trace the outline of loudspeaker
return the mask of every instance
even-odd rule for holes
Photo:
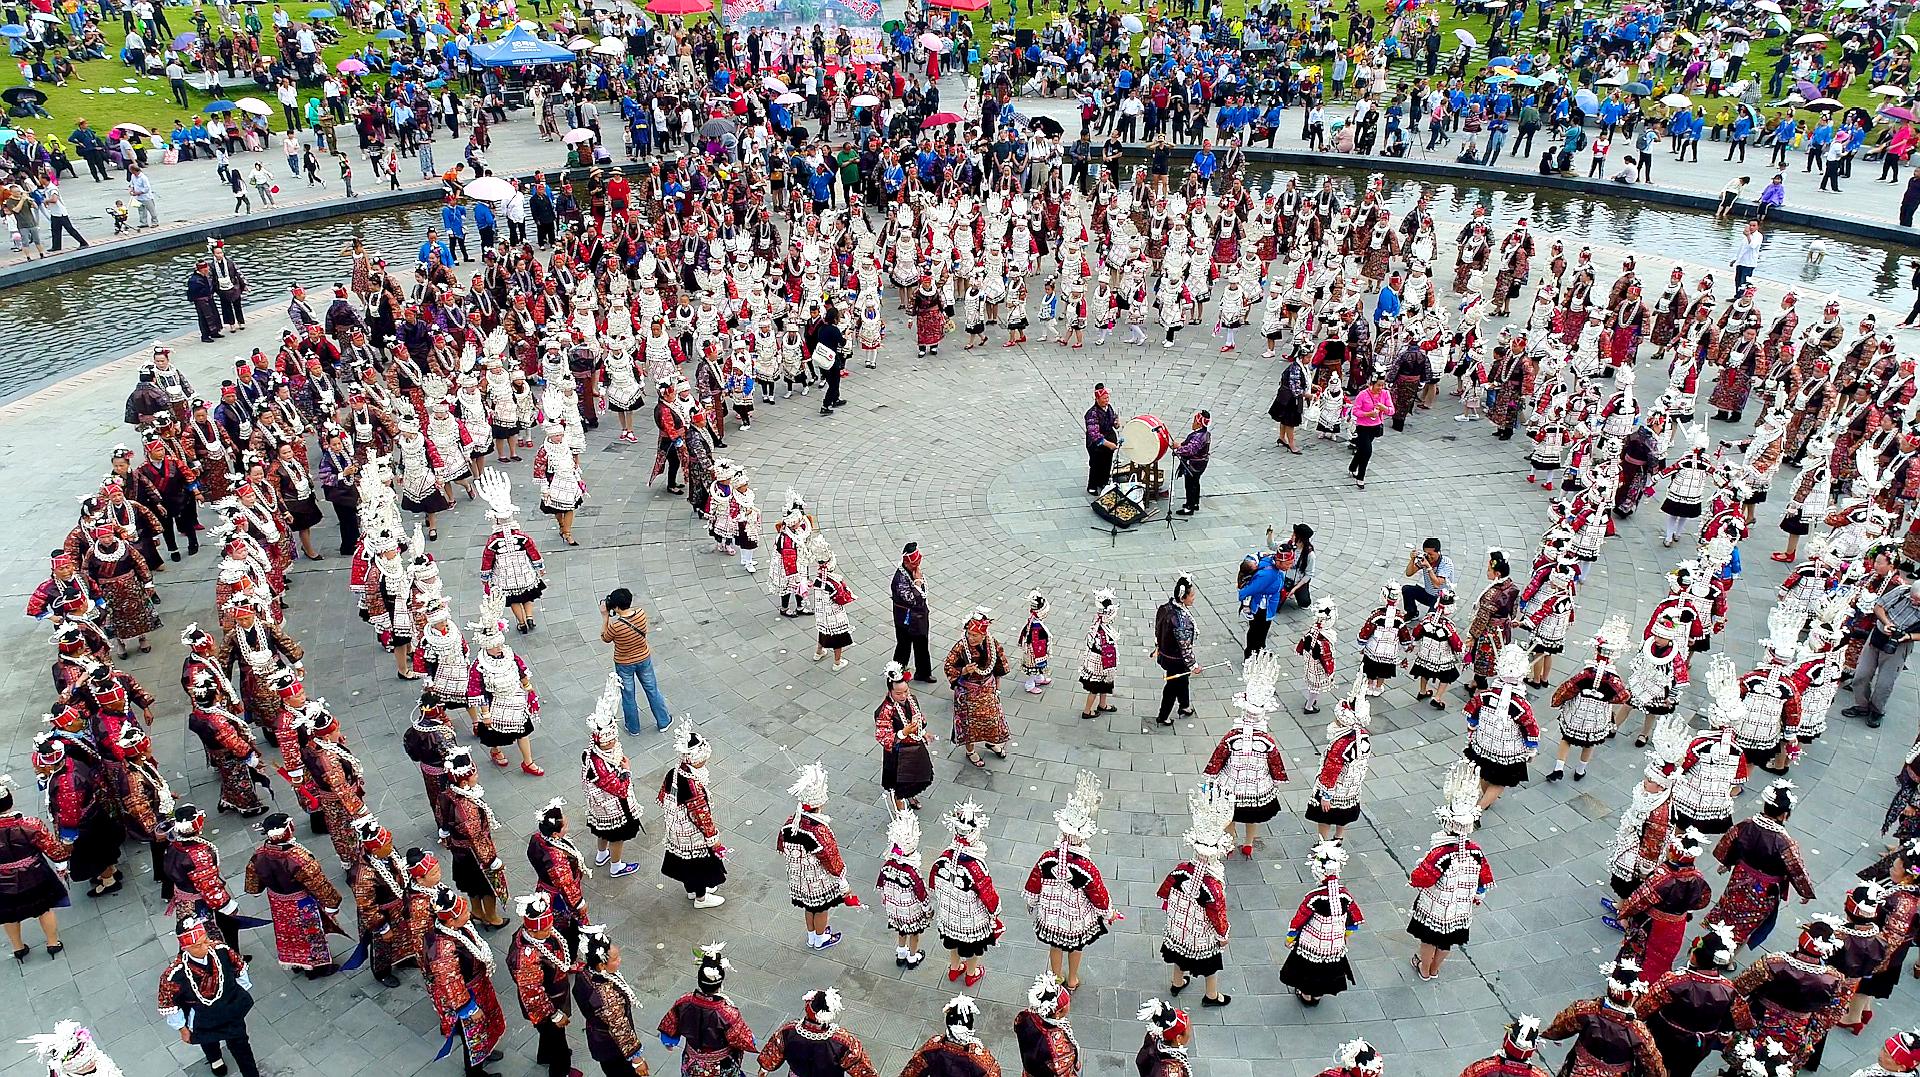
[[[1035,34],[1031,28],[1020,28],[1015,30],[1015,46],[1023,51],[1035,43]]]

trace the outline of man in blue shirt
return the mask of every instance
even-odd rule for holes
[[[497,226],[495,214],[491,206],[483,201],[476,201],[473,208],[474,223],[484,252],[494,247],[497,233]]]
[[[1823,118],[1817,126],[1813,128],[1808,137],[1806,165],[1802,172],[1811,172],[1817,164],[1824,164],[1825,152],[1833,137],[1833,127],[1830,119]]]
[[[442,215],[446,238],[445,244],[450,254],[456,250],[464,262],[472,262],[465,237],[466,219],[466,208],[458,201],[456,196],[449,194],[443,206]],[[453,264],[449,258],[446,263],[450,266]]]
[[[1398,317],[1402,308],[1401,300],[1394,286],[1394,282],[1399,278],[1396,274],[1383,285],[1377,299],[1376,307],[1373,314],[1373,321],[1377,324],[1389,317]]]
[[[1211,189],[1213,177],[1218,167],[1216,158],[1211,149],[1211,141],[1207,140],[1202,143],[1202,149],[1196,153],[1193,162],[1194,169],[1204,187]]]

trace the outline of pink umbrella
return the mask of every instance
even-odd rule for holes
[[[957,124],[962,121],[962,117],[952,112],[936,112],[923,121],[923,129]]]
[[[1901,120],[1911,122],[1915,120],[1915,113],[1907,106],[1888,106],[1880,109],[1879,114]]]
[[[710,0],[652,0],[645,7],[652,14],[680,16],[702,13],[712,13],[713,6]]]
[[[342,74],[357,75],[367,73],[369,69],[364,63],[356,59],[350,58],[338,62],[337,71]]]

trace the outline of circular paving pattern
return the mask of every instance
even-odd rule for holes
[[[980,986],[988,1043],[1009,1070],[1019,1066],[1009,1023],[1044,960],[1019,896],[1029,865],[1055,838],[1051,817],[1081,767],[1096,770],[1109,790],[1093,850],[1127,919],[1089,953],[1072,1017],[1090,1074],[1128,1067],[1141,1035],[1134,1008],[1165,989],[1156,885],[1185,851],[1186,795],[1227,719],[1239,677],[1226,667],[1195,678],[1196,720],[1145,733],[1162,682],[1146,653],[1153,611],[1181,569],[1201,581],[1198,651],[1203,662],[1238,662],[1243,628],[1231,590],[1238,560],[1268,529],[1310,522],[1320,551],[1314,590],[1339,602],[1345,639],[1423,537],[1439,536],[1460,567],[1464,609],[1478,594],[1481,551],[1496,544],[1528,556],[1545,524],[1547,494],[1525,483],[1523,449],[1453,417],[1449,397],[1379,443],[1367,492],[1344,477],[1345,449],[1303,432],[1300,457],[1275,446],[1266,413],[1278,368],[1252,347],[1224,357],[1203,330],[1188,327],[1176,348],[1033,344],[913,357],[897,317],[879,370],[854,369],[843,390],[850,405],[822,419],[815,394],[760,406],[752,430],[731,431],[729,456],[748,465],[765,509],[791,487],[806,496],[854,589],[852,665],[838,675],[813,662],[811,621],[780,619],[764,580],[712,550],[682,499],[644,483],[653,448],[613,445],[610,422],[588,437],[589,501],[569,550],[536,512],[524,464],[513,475],[529,528],[547,551],[550,582],[535,634],[508,641],[527,658],[546,709],[535,743],[545,779],[484,768],[511,882],[522,892],[532,879],[522,852],[537,806],[558,794],[579,805],[576,756],[609,664],[594,612],[606,590],[629,585],[654,620],[656,664],[666,698],[714,740],[715,813],[733,853],[724,908],[696,913],[657,873],[658,815],[637,843],[640,874],[588,884],[593,911],[622,943],[648,1026],[692,978],[691,945],[725,939],[736,968],[727,988],[761,1034],[794,1014],[803,990],[834,984],[883,1075],[895,1073],[952,993],[939,959],[903,974],[878,910],[839,910],[840,946],[809,953],[771,837],[793,806],[784,793],[797,764],[822,758],[832,774],[834,822],[856,890],[871,899],[886,826],[871,719],[891,645],[887,588],[902,542],[925,550],[938,660],[976,604],[999,611],[998,637],[1011,646],[1030,589],[1049,595],[1058,680],[1037,696],[1006,682],[1013,758],[977,772],[945,748],[924,815],[928,856],[940,846],[939,809],[970,796],[993,816],[986,840],[1008,930]],[[1442,1077],[1495,1048],[1510,1013],[1543,1016],[1594,990],[1619,937],[1598,921],[1605,844],[1643,758],[1624,740],[1602,747],[1585,782],[1530,783],[1499,802],[1479,836],[1499,877],[1466,945],[1429,984],[1408,968],[1406,871],[1424,850],[1441,772],[1463,743],[1462,717],[1416,705],[1404,676],[1373,704],[1375,757],[1346,879],[1367,916],[1351,947],[1358,984],[1308,1011],[1277,982],[1288,919],[1307,886],[1312,829],[1300,817],[1326,718],[1302,715],[1292,656],[1273,724],[1293,779],[1254,859],[1227,868],[1234,936],[1223,981],[1233,1006],[1197,1012],[1196,1072],[1212,1077],[1318,1072],[1341,1040],[1364,1035],[1387,1053],[1390,1073]],[[153,979],[168,952],[155,885],[143,877],[117,898],[67,911],[67,955],[0,971],[20,981],[0,1019],[0,1042],[81,1016],[129,1072],[160,1073],[198,1059],[152,1013]],[[333,706],[372,773],[369,801],[403,846],[433,841],[417,774],[397,748],[418,687],[397,681],[352,607],[342,558],[295,569],[287,624],[308,650],[309,684]],[[411,1073],[426,1067],[441,1037],[417,972],[385,991],[364,972],[310,983],[273,969],[259,937],[254,1042],[269,1073]],[[0,445],[14,492],[5,572],[16,602],[38,581],[79,492],[116,441],[123,378],[95,379],[7,415]],[[1080,426],[1093,381],[1105,380],[1123,417],[1150,411],[1181,432],[1194,408],[1212,409],[1217,437],[1200,516],[1111,535],[1085,507]],[[1825,910],[1834,910],[1848,868],[1868,858],[1897,759],[1915,729],[1910,690],[1881,731],[1839,717],[1794,773],[1805,795],[1794,818]],[[212,621],[211,561],[204,553],[160,577],[165,638],[127,666],[160,695],[159,754],[181,797],[209,802],[216,787],[184,725],[173,636],[188,620]],[[1682,549],[1662,550],[1651,511],[1623,524],[1583,586],[1565,676],[1608,611],[1641,621]],[[1123,613],[1118,713],[1081,721],[1074,669],[1093,590],[1116,588]],[[14,621],[0,627],[14,661],[0,705],[0,746],[17,774],[45,695],[43,627]],[[1780,506],[1771,503],[1748,544],[1723,649],[1749,664],[1781,569],[1768,560]],[[481,512],[464,501],[441,521],[441,575],[463,621],[475,612]],[[187,342],[175,354],[198,385],[215,385],[231,354],[278,335],[273,310],[218,352]],[[510,1002],[507,1074],[533,1073],[531,1033]],[[671,749],[651,732],[627,743],[648,783],[669,765]],[[1840,1074],[1871,1060],[1870,1037],[1832,1040],[1825,1065]],[[224,817],[217,838],[236,874],[256,835]],[[1274,626],[1270,646],[1289,650],[1308,618],[1295,609]],[[920,697],[943,730],[950,705],[935,685]],[[1891,1011],[1913,1013],[1914,987],[1903,983]],[[1343,641],[1341,679],[1358,664]],[[6,1074],[33,1072],[17,1052]]]

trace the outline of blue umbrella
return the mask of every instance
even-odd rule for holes
[[[336,13],[333,9],[326,7],[319,7],[311,10],[307,13],[307,17],[311,19],[331,19],[337,17]]]
[[[430,89],[438,89],[444,87],[446,83],[443,78],[437,78],[425,83],[425,88]]]
[[[1512,66],[1513,62],[1512,57],[1503,55],[1503,56],[1493,58],[1488,61],[1488,66]]]
[[[1486,81],[1490,84],[1499,84],[1513,79],[1516,77],[1502,74],[1498,74],[1487,77]]]
[[[452,36],[452,31],[444,25],[438,22],[430,23],[428,29],[443,36]]]
[[[1539,78],[1528,75],[1521,75],[1513,78],[1512,81],[1515,85],[1526,87],[1537,87],[1543,84]]]
[[[373,36],[377,40],[402,40],[407,36],[398,29],[388,28],[380,31]]]
[[[0,27],[0,36],[12,38],[22,38],[26,36],[27,30],[23,25],[17,24],[7,24]]]
[[[173,49],[186,49],[200,42],[200,36],[194,32],[183,32],[173,40]]]
[[[217,114],[232,111],[237,107],[233,101],[222,99],[208,103],[202,111],[209,114]]]
[[[1626,84],[1623,89],[1627,94],[1638,96],[1644,96],[1650,93],[1651,88],[1647,83],[1637,81]]]

